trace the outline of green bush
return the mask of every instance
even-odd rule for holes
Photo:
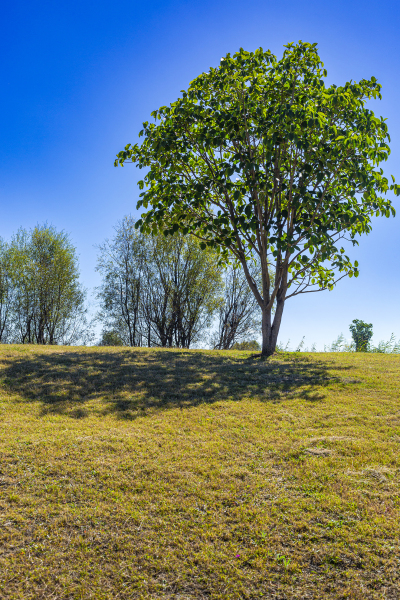
[[[236,343],[232,346],[232,350],[238,350],[243,351],[241,350],[254,351],[261,351],[261,347],[259,343],[255,340],[251,340],[249,341],[245,341],[237,343]]]
[[[118,332],[112,330],[110,331],[103,331],[101,341],[100,339],[99,345],[102,346],[123,346],[124,344]]]
[[[355,346],[357,352],[363,351],[365,352],[369,351],[370,341],[373,335],[373,324],[368,324],[361,320],[355,319],[352,323],[349,328],[351,332]]]

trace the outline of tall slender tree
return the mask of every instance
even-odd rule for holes
[[[16,284],[15,280],[12,256],[10,250],[9,244],[0,239],[0,343],[4,343],[12,339],[12,322],[13,308],[15,303],[16,291]]]
[[[149,258],[148,265],[149,281],[147,296],[144,305],[144,314],[151,331],[153,343],[160,346],[189,348],[192,344],[198,342],[208,327],[221,301],[221,270],[217,264],[215,253],[202,249],[195,238],[184,236],[167,237],[161,235],[149,238]]]
[[[63,344],[76,343],[89,332],[86,319],[85,293],[79,281],[78,263],[75,249],[65,232],[58,232],[52,227],[45,225],[36,227],[29,232],[21,228],[11,241],[10,249],[15,287],[12,309],[13,335],[15,340],[22,343],[51,344]]]
[[[99,318],[106,328],[116,331],[124,342],[130,346],[141,346],[144,332],[143,327],[142,295],[147,293],[147,272],[146,263],[148,252],[148,245],[146,236],[137,232],[134,227],[135,221],[128,215],[116,226],[116,234],[112,240],[106,240],[99,248],[97,269],[102,276],[102,283],[98,290],[98,297],[100,301],[100,309]]]

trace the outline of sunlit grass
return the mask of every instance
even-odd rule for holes
[[[8,599],[179,599],[400,598],[400,485],[399,481],[400,411],[400,356],[356,353],[282,353],[265,362],[247,352],[5,346],[0,349],[1,374],[0,511],[0,597]]]

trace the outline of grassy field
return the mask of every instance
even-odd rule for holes
[[[282,353],[265,362],[247,352],[4,346],[0,349],[0,538],[0,598],[9,600],[106,599],[227,599],[400,599],[400,356],[346,353],[319,354]]]

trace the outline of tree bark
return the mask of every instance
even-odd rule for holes
[[[280,327],[282,318],[285,301],[281,298],[277,296],[276,308],[273,321],[271,324],[271,309],[267,310],[263,309],[262,312],[262,350],[261,355],[264,357],[268,357],[274,354],[276,347]]]

